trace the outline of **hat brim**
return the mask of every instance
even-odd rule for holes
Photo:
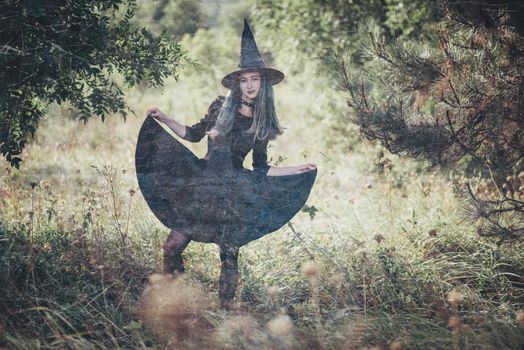
[[[228,74],[223,78],[221,82],[224,87],[231,89],[234,85],[238,75],[243,72],[252,71],[257,71],[261,72],[264,77],[269,80],[272,85],[275,85],[279,83],[283,80],[285,76],[281,71],[275,69],[263,67],[260,68],[258,67],[256,68],[245,68],[237,70]]]

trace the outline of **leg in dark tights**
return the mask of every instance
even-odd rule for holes
[[[184,266],[182,257],[182,253],[189,243],[190,239],[178,232],[173,229],[170,233],[163,246],[164,256],[164,273],[169,273],[184,272]]]
[[[238,259],[239,247],[221,246],[220,249],[221,267],[221,271],[219,283],[219,295],[221,306],[222,308],[229,309],[231,301],[234,298],[238,280]]]

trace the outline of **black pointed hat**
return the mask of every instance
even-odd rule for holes
[[[280,82],[284,79],[284,74],[278,70],[265,67],[265,65],[258,49],[252,32],[247,20],[244,20],[244,26],[242,34],[240,56],[237,70],[226,75],[222,80],[222,85],[230,89],[232,88],[236,79],[238,74],[244,71],[255,70],[260,71],[263,76],[270,81],[272,85],[278,84]]]

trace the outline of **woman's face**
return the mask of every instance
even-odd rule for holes
[[[260,90],[261,84],[261,77],[259,72],[253,71],[255,72],[244,72],[239,75],[239,84],[243,99],[249,102],[251,102],[255,99],[258,94]]]

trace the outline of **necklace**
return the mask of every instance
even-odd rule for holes
[[[250,103],[241,98],[241,103],[245,105],[250,108],[253,108],[254,104],[255,103]]]

